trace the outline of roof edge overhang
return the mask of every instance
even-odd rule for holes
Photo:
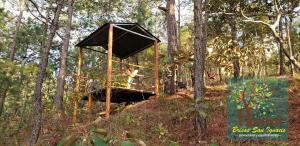
[[[79,47],[84,48],[88,46],[89,45],[85,45],[83,44],[94,37],[92,36],[106,28],[106,26],[108,30],[109,25],[112,24],[114,28],[115,27],[131,33],[136,33],[134,34],[139,35],[147,39],[150,39],[154,41],[155,41],[156,39],[157,43],[161,42],[161,41],[147,30],[137,23],[116,23],[108,22],[110,23],[106,23],[97,29],[89,35],[84,39],[75,45],[77,47]],[[147,34],[149,36],[146,36],[142,34],[132,31],[122,27],[122,25],[135,25]]]

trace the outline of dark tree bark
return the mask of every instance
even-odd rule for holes
[[[222,74],[221,67],[218,67],[219,80],[220,83],[222,83]]]
[[[2,85],[0,89],[0,116],[1,116],[3,112],[4,104],[6,97],[9,87],[9,82],[8,81],[4,81],[1,83]]]
[[[203,23],[202,28],[202,32],[201,45],[201,49],[202,51],[200,55],[201,55],[202,62],[201,64],[203,67],[203,71],[204,69],[203,73],[205,70],[205,66],[206,52],[207,40],[207,36],[208,20],[208,9],[207,11],[208,7],[207,9],[208,5],[208,0],[206,0],[204,1],[204,5],[203,7],[205,12],[204,15]],[[205,77],[205,74],[204,75]],[[205,79],[204,80],[205,82]]]
[[[231,48],[234,53],[234,57],[232,59],[233,66],[234,78],[236,78],[240,77],[240,68],[239,57],[237,51],[239,50],[238,47],[239,47],[237,39],[237,25],[236,18],[237,20],[236,16],[233,15],[232,17],[231,15],[229,20],[230,20],[229,24],[231,29],[231,36],[232,44]],[[230,6],[232,10],[231,11],[235,13],[236,9],[235,11],[236,3],[232,2],[231,4],[230,2]]]
[[[16,47],[17,41],[17,37],[20,29],[21,23],[21,21],[23,17],[23,13],[25,6],[25,0],[21,0],[20,11],[19,15],[18,16],[16,25],[16,29],[14,33],[12,45],[10,49],[9,59],[12,61],[14,60],[15,54],[17,49]]]
[[[29,103],[28,92],[27,94],[28,90],[28,86],[25,86],[24,92],[25,90],[25,92],[22,97],[25,99],[24,104],[23,102],[22,108],[23,108],[21,112],[21,116],[19,122],[18,130],[21,130],[19,129],[23,126],[21,125],[24,125],[24,117],[27,107],[27,106]],[[27,79],[26,84],[29,84],[30,81],[28,80]]]
[[[177,49],[177,28],[175,16],[175,0],[168,0],[167,3],[167,12],[166,16],[167,20],[167,24],[168,42],[168,58],[170,61],[171,68],[170,66],[171,73],[169,85],[170,89],[167,93],[171,95],[175,93],[175,74],[174,53]]]
[[[239,58],[236,54],[236,56],[234,56],[233,61],[234,76],[234,78],[236,78],[240,77],[240,67]],[[236,30],[235,33],[232,33],[232,39],[236,39],[231,41],[233,41],[233,46],[232,50],[233,49],[239,45],[237,45],[236,36]]]
[[[177,50],[180,51],[181,49],[181,16],[180,18],[181,14],[181,0],[178,0],[177,3],[178,3],[177,10],[177,18],[178,16],[177,25],[177,41],[178,45],[177,46]],[[177,75],[177,80],[175,81],[179,82],[182,82],[183,80],[183,71],[182,64],[180,61],[178,64]]]
[[[5,98],[6,96],[6,91],[2,92],[0,94],[0,116],[1,116],[3,111]]]
[[[50,31],[49,35],[48,35],[46,44],[41,53],[41,59],[39,65],[39,70],[37,76],[35,88],[33,98],[33,116],[34,114],[33,123],[34,123],[29,142],[29,146],[33,146],[37,141],[40,133],[41,128],[42,116],[42,101],[41,99],[42,93],[41,91],[46,71],[46,68],[48,64],[48,57],[52,44],[53,39],[58,28],[59,15],[60,15],[63,4],[63,0],[59,0],[57,5],[54,17],[52,23],[51,21]]]
[[[206,41],[206,35],[207,23],[207,10],[205,13],[204,18],[204,22],[203,24],[202,13],[202,0],[195,0],[194,3],[194,23],[195,27],[194,29],[195,33],[194,44],[194,78],[195,82],[194,87],[194,95],[196,102],[196,108],[198,111],[200,107],[199,105],[202,101],[204,97],[204,79],[205,61]],[[201,129],[202,132],[205,132],[206,128],[206,120],[204,116],[198,113],[196,117],[196,123],[197,129]],[[207,4],[207,0],[206,0],[204,4],[205,8]]]
[[[69,44],[71,28],[72,19],[73,11],[73,0],[68,0],[68,18],[66,26],[64,42],[63,43],[63,47],[61,52],[60,63],[60,68],[59,73],[57,77],[57,90],[55,98],[55,102],[56,108],[60,115],[58,116],[62,116],[64,112],[63,104],[64,90],[65,79],[67,64],[67,60]]]
[[[177,13],[178,11],[177,16],[178,16],[177,27],[177,35],[178,33],[177,39],[178,41],[177,50],[181,50],[181,38],[180,40],[181,36],[181,26],[180,28],[181,24],[181,16],[180,18],[181,14],[181,4],[180,0],[176,1],[178,2],[177,10],[178,8]]]
[[[25,5],[25,0],[22,0],[21,3],[20,8],[20,12],[17,19],[16,28],[15,32],[14,32],[12,45],[10,49],[10,52],[8,58],[10,61],[14,61],[15,53],[16,53],[17,35],[18,35],[21,24],[22,16],[23,18],[23,13]],[[2,114],[5,101],[8,91],[10,87],[10,83],[8,81],[4,81],[5,85],[7,84],[7,86],[5,86],[2,90],[4,91],[0,91],[1,92],[0,95],[0,115]]]
[[[200,53],[200,51],[202,55],[201,41],[202,19],[202,2],[199,0],[195,0],[194,3],[194,23],[195,27],[194,50],[194,75],[195,81],[194,85],[195,99],[199,98],[203,98],[204,94],[203,85],[202,86],[203,80],[204,70],[202,64],[201,66],[202,61]]]
[[[30,57],[31,56],[27,56],[27,53],[26,54],[24,57],[24,58],[21,63],[20,74],[20,76],[18,82],[15,84],[17,84],[17,88],[18,90],[15,97],[16,97],[15,102],[15,104],[13,108],[14,109],[14,113],[17,114],[19,110],[19,107],[22,106],[18,104],[22,96],[21,95],[22,90],[23,90],[22,86],[24,78],[25,78],[24,71],[24,70],[26,63]],[[26,51],[24,52],[28,52],[27,51],[27,48]]]
[[[285,60],[284,59],[284,55],[283,51],[284,47],[283,45],[284,45],[283,43],[279,43],[279,58],[278,56],[279,60],[279,75],[284,75],[285,73],[284,64]],[[282,22],[282,18],[281,18],[279,24],[279,28],[280,36],[283,40],[283,33]]]

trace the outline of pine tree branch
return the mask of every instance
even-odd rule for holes
[[[168,10],[166,7],[158,6],[158,9],[163,10],[161,11],[167,12]]]
[[[47,20],[47,19],[40,11],[38,6],[33,0],[29,0],[29,2],[31,2],[33,6],[34,6],[38,13],[43,19]]]
[[[36,19],[40,21],[44,24],[47,23],[45,21],[41,19],[33,13],[31,9],[29,7],[27,3],[26,6],[31,15]],[[46,20],[46,19],[45,18],[45,20]]]

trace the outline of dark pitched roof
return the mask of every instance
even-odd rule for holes
[[[124,59],[152,46],[156,39],[158,43],[159,42],[161,41],[144,28],[138,24],[136,23],[106,23],[88,36],[83,40],[76,45],[76,46],[84,48],[84,47],[93,46],[101,46],[105,49],[107,49],[108,39],[108,34],[109,24],[113,24],[113,54],[117,57]]]

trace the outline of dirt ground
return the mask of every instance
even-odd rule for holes
[[[289,86],[288,90],[289,96],[288,101],[289,105],[288,109],[289,113],[288,141],[233,141],[228,139],[227,134],[227,102],[228,90],[226,85],[220,85],[208,86],[206,90],[205,101],[208,106],[207,115],[207,121],[208,125],[206,135],[207,136],[200,139],[194,127],[195,123],[193,112],[194,108],[193,92],[190,90],[180,90],[175,95],[158,99],[152,99],[127,106],[122,106],[114,109],[115,111],[106,122],[98,124],[98,128],[105,128],[108,132],[108,138],[112,140],[112,145],[118,146],[124,139],[132,138],[140,140],[144,142],[149,146],[203,146],[201,145],[218,146],[240,145],[242,146],[247,145],[251,146],[255,145],[259,146],[264,145],[268,146],[273,145],[279,145],[300,146],[300,77],[297,78],[289,78]],[[50,145],[55,144],[58,140],[72,132],[77,132],[74,130],[64,130],[60,134],[53,128],[51,133],[42,135],[40,142],[43,143],[47,142]],[[104,107],[104,105],[94,105],[93,115],[82,114],[78,117],[82,120],[78,125],[83,125],[99,117],[99,112],[104,110],[99,107]],[[65,127],[60,127],[60,129],[72,129],[70,120],[69,122],[64,123]],[[45,132],[46,127],[41,131]],[[50,143],[49,141],[54,141]]]
[[[209,105],[208,114],[208,120],[207,137],[200,140],[199,139],[194,129],[194,120],[191,112],[193,92],[189,90],[181,90],[175,95],[159,100],[151,100],[142,102],[128,107],[120,113],[112,116],[112,117],[106,126],[109,127],[110,131],[112,137],[117,137],[122,139],[126,139],[126,133],[130,133],[135,137],[142,140],[149,145],[180,145],[184,146],[197,145],[219,145],[223,146],[232,145],[285,145],[297,146],[300,145],[300,78],[289,78],[289,97],[288,101],[289,105],[288,109],[289,113],[288,141],[232,141],[227,138],[227,105],[226,100],[228,95],[227,86],[219,86],[207,87],[205,98],[206,103]]]

